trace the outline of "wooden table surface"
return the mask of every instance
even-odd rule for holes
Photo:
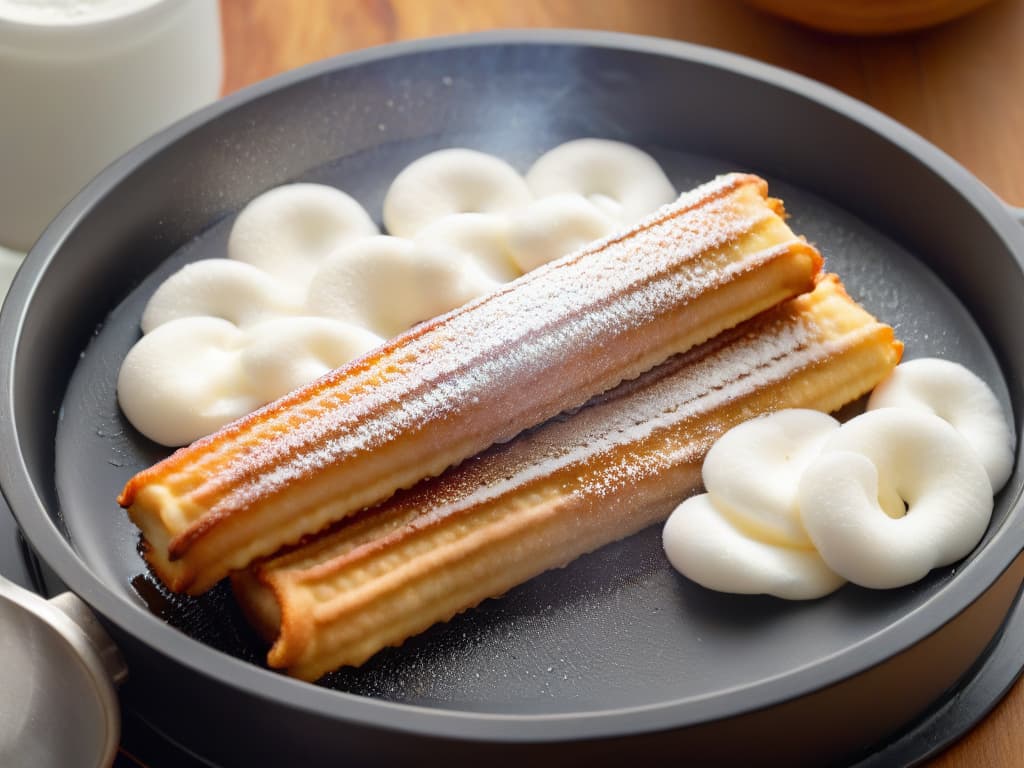
[[[740,53],[818,79],[868,103],[915,130],[961,162],[1006,201],[1024,207],[1024,0],[1000,0],[969,16],[926,30],[890,37],[852,38],[817,32],[770,17],[733,0],[222,0],[226,55],[226,91],[231,91],[288,69],[340,53],[395,41],[487,29],[541,27],[602,29],[674,38]],[[930,768],[1014,767],[1024,765],[1024,682],[1019,682],[992,714],[955,746],[929,764]]]

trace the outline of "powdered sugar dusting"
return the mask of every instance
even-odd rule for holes
[[[879,326],[865,312],[862,325],[842,332],[812,311],[793,311],[786,307],[773,310],[593,400],[589,406],[569,416],[560,417],[526,433],[510,444],[497,446],[439,477],[416,487],[374,513],[376,517],[399,515],[405,522],[360,549],[343,544],[336,557],[345,558],[330,565],[331,548],[322,549],[319,568],[303,577],[306,582],[335,579],[335,568],[357,564],[420,531],[424,533],[456,517],[496,509],[515,514],[517,498],[526,505],[533,496],[545,503],[550,497],[542,488],[561,477],[573,479],[560,493],[584,500],[584,509],[629,498],[640,483],[649,478],[666,476],[678,467],[698,465],[713,442],[736,421],[756,414],[742,411],[754,396],[777,392],[777,408],[806,406],[811,392],[801,385],[787,387],[785,383],[799,380],[802,372],[860,343]],[[339,543],[348,540],[344,528],[339,531]]]
[[[513,284],[413,331],[384,347],[377,366],[354,363],[236,424],[189,456],[189,448],[171,460],[184,471],[167,478],[167,484],[189,494],[216,517],[239,511],[325,469],[391,445],[398,436],[414,435],[426,424],[455,424],[450,436],[471,430],[487,410],[500,416],[497,430],[477,436],[469,434],[461,454],[452,456],[449,445],[436,445],[437,453],[455,462],[495,441],[507,440],[523,429],[617,382],[614,371],[623,368],[621,337],[652,326],[670,310],[684,305],[737,272],[768,258],[766,253],[746,255],[726,246],[774,213],[764,204],[763,191],[753,177],[727,176],[686,195],[628,233],[608,239],[530,273]],[[399,484],[417,479],[399,474]],[[440,471],[443,466],[429,467],[428,474]]]
[[[511,451],[494,470],[501,478],[492,478],[486,493],[501,494],[568,467],[584,468],[596,457],[615,454],[617,459],[597,476],[587,476],[588,483],[576,485],[573,492],[588,496],[600,496],[619,490],[626,483],[664,471],[664,467],[700,460],[722,426],[709,415],[757,390],[770,388],[830,353],[832,344],[820,341],[822,333],[810,317],[787,322],[785,318],[756,334],[743,335],[718,350],[705,348],[665,364],[676,370],[642,378],[640,384],[625,384],[622,395],[614,393],[568,419],[551,422],[524,443],[520,451]],[[648,449],[651,437],[672,429],[671,450],[651,453]],[[475,477],[473,483],[487,482],[487,478]]]

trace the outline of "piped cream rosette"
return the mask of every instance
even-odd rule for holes
[[[524,177],[500,158],[467,149],[443,149],[414,161],[396,177],[384,200],[383,216],[389,235],[382,235],[363,206],[342,191],[324,185],[301,183],[274,188],[251,201],[236,218],[228,241],[227,258],[199,261],[175,273],[157,289],[143,313],[141,338],[126,357],[119,374],[118,397],[123,411],[137,430],[158,443],[173,446],[189,443],[364,353],[415,324],[455,308],[544,263],[631,224],[677,196],[659,165],[643,151],[619,142],[583,138],[554,148],[539,159]]]
[[[670,515],[663,532],[664,549],[675,569],[707,588],[736,593],[765,593],[788,599],[809,599],[831,593],[845,582],[819,557],[800,521],[797,493],[798,480],[825,440],[840,424],[830,416],[812,410],[788,409],[742,423],[725,433],[710,449],[702,469],[706,493],[689,498]]]
[[[902,363],[873,393],[866,412],[841,425],[827,414],[788,409],[744,423],[724,434],[708,453],[702,472],[707,493],[686,500],[668,519],[662,537],[669,561],[683,574],[708,588],[736,593],[769,594],[788,599],[808,599],[824,596],[848,581],[870,588],[895,588],[922,579],[932,569],[958,561],[976,548],[990,521],[994,495],[1007,480],[1012,468],[1014,438],[996,397],[982,380],[958,364],[933,358]]]

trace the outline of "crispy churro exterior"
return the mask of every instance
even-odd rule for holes
[[[596,399],[575,414],[554,419],[344,522],[305,545],[233,576],[234,589],[248,617],[273,644],[268,663],[309,681],[341,665],[359,665],[371,655],[545,571],[665,518],[682,499],[699,488],[702,458],[717,437],[737,423],[767,412],[793,406],[833,411],[868,391],[891,371],[903,352],[890,327],[879,323],[847,296],[835,276],[826,276],[813,291],[770,310]]]
[[[366,356],[199,441],[129,480],[119,500],[142,531],[149,565],[172,590],[199,594],[233,570],[344,518],[454,464],[617,385],[773,305],[809,289],[820,270],[821,256],[784,224],[780,202],[769,198],[764,180],[735,173],[693,190],[631,231],[597,243],[524,276],[508,286],[447,315],[418,326]]]

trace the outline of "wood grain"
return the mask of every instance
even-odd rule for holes
[[[1024,206],[1024,0],[1000,0],[965,18],[933,28],[897,36],[870,38],[843,37],[806,29],[772,17],[731,0],[221,0],[227,54],[225,90],[232,91],[272,75],[340,53],[399,40],[499,28],[565,27],[612,30],[674,38],[737,52],[820,80],[872,105],[915,130],[961,162],[1007,202]],[[929,764],[930,768],[1024,767],[1024,684],[1019,683],[988,718],[955,746]]]
[[[731,0],[371,0],[224,0],[223,13],[227,51],[226,90],[231,91],[283,71],[344,52],[398,40],[498,28],[566,27],[611,30],[676,38],[733,51],[814,77],[878,108],[929,139],[966,166],[1009,203],[1024,204],[1024,1],[1002,0],[964,18],[930,29],[891,37],[851,38],[814,31],[772,17]]]

